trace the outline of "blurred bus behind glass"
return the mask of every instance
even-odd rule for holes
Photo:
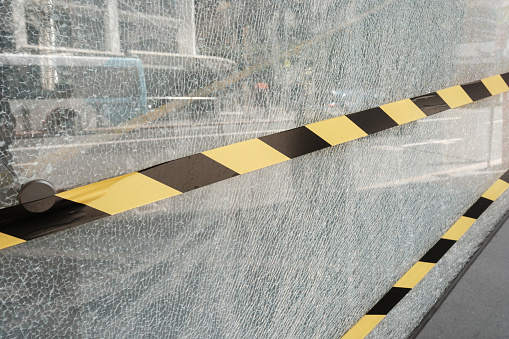
[[[107,127],[112,127],[147,112],[146,91],[143,69],[141,60],[134,58],[83,57],[77,56],[0,54],[0,88],[3,100],[8,102],[16,121],[16,133],[36,133],[41,132],[53,135],[61,133],[74,134],[83,130],[91,131]]]

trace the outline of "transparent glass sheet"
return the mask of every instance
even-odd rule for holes
[[[213,185],[0,251],[0,337],[129,338],[245,337],[335,338],[346,332],[431,246],[509,166],[507,141],[508,97],[500,95],[234,178]],[[48,179],[59,191],[81,186],[203,151],[507,72],[509,1],[305,0],[222,1],[202,0],[65,0],[59,1],[15,0],[0,2],[0,207],[15,206],[21,185],[33,179]],[[433,273],[372,334],[371,338],[404,337],[410,333],[506,209],[508,199],[501,199]]]

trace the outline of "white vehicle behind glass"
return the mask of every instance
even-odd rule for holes
[[[146,91],[143,69],[141,60],[134,58],[117,58],[50,55],[0,54],[0,87],[2,100],[9,104],[11,114],[15,117],[17,134],[35,134],[41,133],[56,135],[61,133],[72,134],[115,126],[147,112]]]

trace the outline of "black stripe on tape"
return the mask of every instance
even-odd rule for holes
[[[456,241],[454,240],[445,239],[441,239],[419,260],[423,262],[433,263],[437,263],[448,250],[453,246]]]
[[[40,200],[54,199],[54,203],[51,209],[42,213],[33,213],[28,211],[21,205],[13,206],[2,210],[2,220],[0,220],[0,232],[25,240],[30,240],[48,234],[108,216],[109,214],[95,209],[91,207],[54,196]]]
[[[477,101],[491,96],[491,94],[487,88],[485,86],[482,81],[479,80],[468,84],[462,85],[461,86],[473,101]]]
[[[368,311],[367,315],[385,315],[411,290],[410,288],[392,287],[378,303],[369,311]]]
[[[480,215],[491,205],[493,201],[489,199],[482,197],[476,201],[464,215],[465,217],[469,217],[475,219],[479,218]]]
[[[507,171],[499,178],[502,180],[506,182],[507,183],[509,183],[509,171]]]
[[[331,145],[307,128],[307,127],[304,126],[277,133],[259,138],[259,139],[283,154],[289,158],[293,158],[319,150],[331,146]]]
[[[409,99],[424,112],[428,116],[439,113],[446,110],[450,109],[446,102],[435,92],[431,93]]]
[[[508,86],[509,86],[509,72],[507,73],[505,73],[500,75],[504,81],[505,81]]]
[[[192,190],[218,182],[238,175],[238,173],[202,154],[197,154],[171,161],[140,171],[140,173],[171,187],[181,192],[186,192]]]
[[[349,114],[346,116],[365,132],[368,134],[372,134],[392,127],[398,126],[398,124],[379,107],[374,108],[355,113]]]

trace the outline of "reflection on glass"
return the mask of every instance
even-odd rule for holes
[[[0,208],[15,205],[20,184],[43,178],[62,190],[147,168],[160,163],[234,143],[507,72],[508,14],[506,1],[286,0],[148,0],[14,0],[0,2]],[[382,132],[363,139],[318,152],[107,219],[30,242],[1,253],[3,268],[0,278],[0,337],[292,337],[337,337],[399,277],[490,184],[508,164],[506,148],[507,98],[495,97]],[[421,306],[433,303],[423,298]]]

